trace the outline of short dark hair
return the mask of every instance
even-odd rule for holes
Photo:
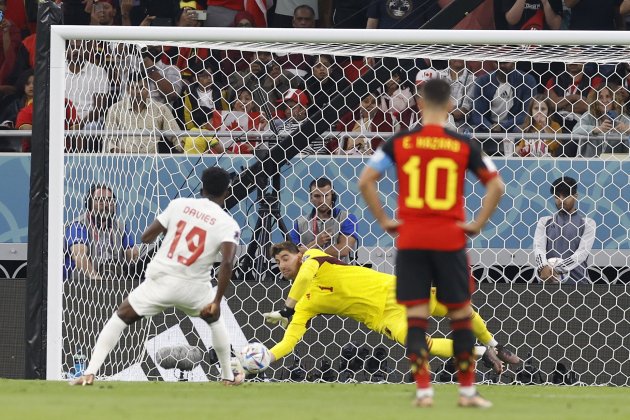
[[[314,19],[316,15],[316,14],[314,9],[310,6],[305,4],[304,4],[297,6],[294,10],[293,16],[294,15],[295,17],[296,12],[303,9],[308,10],[313,17]]]
[[[566,197],[577,194],[577,181],[573,178],[566,176],[564,176],[554,180],[550,188],[550,193],[555,196],[561,196]]]
[[[224,194],[230,186],[231,180],[229,173],[223,169],[215,166],[207,168],[203,171],[202,178],[203,190],[209,195],[213,197],[218,197]]]
[[[321,188],[328,186],[330,186],[332,190],[332,184],[331,180],[325,177],[321,177],[319,178],[314,180],[310,182],[309,187],[309,192],[311,192],[314,187]]]
[[[274,244],[271,248],[270,252],[272,257],[275,258],[277,255],[283,251],[287,251],[293,254],[296,254],[300,252],[298,246],[294,243],[290,241],[285,241],[280,243]]]
[[[448,104],[450,99],[451,91],[450,84],[446,81],[442,79],[430,79],[423,83],[422,88],[422,94],[424,101],[437,106],[442,106]]]

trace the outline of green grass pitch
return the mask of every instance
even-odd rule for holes
[[[430,419],[440,420],[497,419],[505,420],[572,419],[630,419],[629,393],[627,388],[597,387],[509,386],[478,386],[479,391],[494,403],[494,407],[488,410],[456,408],[456,387],[452,385],[436,385],[435,407],[428,409],[411,408],[414,385],[289,383],[247,383],[239,387],[225,387],[217,383],[163,383],[98,382],[92,387],[71,387],[62,382],[0,380],[0,419],[164,419],[177,420],[200,419],[260,419],[295,420]]]

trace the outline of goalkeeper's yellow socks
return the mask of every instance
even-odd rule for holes
[[[429,351],[431,355],[440,357],[445,358],[449,358],[453,356],[453,344],[451,339],[441,338],[432,338],[427,335],[427,343],[429,346]]]
[[[494,339],[492,334],[488,330],[484,320],[477,312],[473,311],[471,318],[472,329],[473,333],[478,340],[482,343],[487,346],[494,347],[498,344]]]
[[[443,358],[449,358],[454,356],[453,347],[453,343],[451,339],[443,338],[433,338],[427,335],[426,339],[429,347],[429,351],[432,356],[437,356]],[[486,350],[486,346],[475,346],[473,350],[473,354],[478,357],[482,357]]]

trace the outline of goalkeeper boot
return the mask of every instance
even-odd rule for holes
[[[503,346],[503,345],[500,344],[496,346],[497,356],[500,360],[506,363],[515,365],[521,363],[521,359]]]
[[[503,371],[503,364],[501,360],[497,356],[497,354],[493,348],[487,348],[482,357],[480,358],[486,367],[491,368],[498,374],[501,374]]]
[[[95,377],[95,375],[93,374],[86,374],[74,380],[69,382],[69,385],[74,386],[88,386],[93,385]]]
[[[468,397],[463,395],[459,395],[458,406],[462,407],[475,408],[490,408],[493,404],[489,401],[481,397],[479,393],[475,393],[472,397]]]

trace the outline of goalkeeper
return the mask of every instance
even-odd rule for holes
[[[272,362],[289,354],[304,334],[310,319],[321,314],[329,314],[349,317],[363,323],[372,330],[381,333],[401,344],[405,344],[407,331],[407,321],[405,307],[397,303],[395,289],[396,285],[395,276],[383,273],[364,267],[347,265],[339,260],[319,250],[312,249],[302,253],[293,242],[283,242],[272,246],[271,255],[275,258],[284,277],[294,281],[283,310],[263,314],[266,321],[272,324],[278,323],[287,328],[282,341],[270,349]],[[498,373],[502,371],[502,361],[511,364],[520,364],[520,359],[504,347],[498,344],[486,327],[485,323],[478,313],[473,312],[472,323],[474,335],[487,347],[476,347],[474,352]],[[431,355],[448,358],[453,356],[452,340],[443,338],[433,338],[426,336]],[[432,316],[445,316],[448,309],[436,301],[435,288],[431,289],[430,309]]]

